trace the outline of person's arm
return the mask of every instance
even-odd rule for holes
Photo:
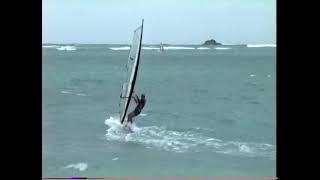
[[[133,96],[133,98],[136,104],[138,104],[138,102],[135,96]]]
[[[140,100],[138,96],[136,94],[135,97],[136,97],[138,102],[140,102]]]

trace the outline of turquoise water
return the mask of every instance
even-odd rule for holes
[[[276,48],[271,47],[259,48],[249,48],[245,46],[227,46],[231,49],[207,49],[202,50],[182,49],[170,49],[161,53],[156,50],[142,49],[141,61],[135,93],[146,93],[147,103],[141,115],[135,118],[134,133],[123,130],[119,124],[118,105],[125,64],[128,56],[129,50],[113,50],[108,48],[121,47],[125,45],[76,45],[77,50],[73,51],[58,50],[54,47],[43,47],[43,78],[42,129],[43,177],[82,176],[136,176],[149,175],[172,176],[176,175],[195,176],[201,175],[214,176],[275,176],[276,170]]]

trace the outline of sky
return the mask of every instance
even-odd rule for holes
[[[142,17],[144,20],[143,43],[148,44],[157,44],[161,42],[171,44],[201,44],[206,40],[213,39],[224,44],[257,44],[276,43],[276,0],[42,0],[42,43],[73,43],[96,44],[130,44],[133,36],[133,32],[141,23]]]

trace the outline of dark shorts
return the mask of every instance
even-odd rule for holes
[[[142,111],[138,108],[135,108],[134,112],[135,116],[139,115],[141,112]]]

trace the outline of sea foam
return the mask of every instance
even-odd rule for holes
[[[247,44],[247,47],[250,48],[254,48],[269,47],[276,47],[276,44]]]
[[[73,51],[77,50],[75,46],[62,46],[55,49],[58,49],[56,50],[65,51]]]
[[[200,129],[196,131],[184,131],[170,130],[165,127],[151,126],[143,127],[139,127],[133,124],[133,131],[129,132],[125,130],[120,123],[118,117],[111,117],[107,119],[106,118],[105,123],[108,127],[106,131],[107,132],[105,136],[107,141],[132,142],[140,144],[144,146],[149,149],[155,149],[174,152],[177,153],[194,152],[211,151],[211,152],[227,154],[236,156],[259,157],[265,157],[273,159],[275,156],[275,151],[276,147],[273,145],[265,143],[248,142],[232,141],[228,141],[220,139],[214,137],[210,137],[202,135]]]

